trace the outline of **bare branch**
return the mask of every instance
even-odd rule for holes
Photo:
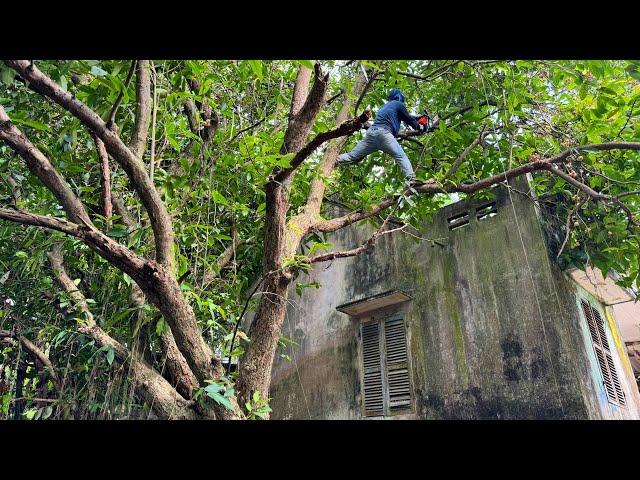
[[[116,126],[115,120],[117,112],[124,96],[126,90],[133,75],[137,62],[136,60],[133,60],[124,83],[123,88],[119,93],[109,114],[106,124],[110,129],[115,130]]]
[[[587,199],[582,199],[581,201],[576,203],[572,209],[568,213],[565,226],[566,228],[566,234],[563,242],[557,254],[556,259],[560,257],[569,239],[571,234],[571,227],[573,218],[576,213],[584,203]]]
[[[77,224],[68,221],[62,218],[38,215],[24,211],[0,208],[0,219],[6,220],[25,225],[43,227],[59,231],[75,237],[79,237],[79,228]]]
[[[106,218],[106,222],[105,231],[109,231],[111,228],[113,211],[111,195],[111,175],[108,155],[103,143],[96,135],[92,134],[100,162],[101,183],[102,191],[101,203],[103,210],[103,214]]]
[[[327,100],[326,99],[325,105],[327,105],[328,106],[345,93],[344,89],[341,88],[339,92],[331,97]]]
[[[404,76],[418,80],[425,81],[431,80],[440,74],[445,72],[452,67],[462,62],[462,60],[458,60],[448,64],[446,64],[436,69],[432,72],[425,76],[415,74],[408,72],[404,72],[398,71],[397,73]]]
[[[629,207],[619,200],[619,198],[597,192],[587,185],[579,181],[570,175],[564,172],[558,168],[553,166],[548,166],[547,169],[564,180],[585,193],[590,197],[596,200],[614,203],[625,212],[628,220],[628,227],[632,226],[640,226],[640,224],[634,219],[633,214]]]
[[[492,132],[485,132],[485,127],[483,126],[479,135],[470,145],[466,147],[453,163],[450,168],[446,173],[443,178],[444,181],[452,177],[456,172],[470,151],[480,144],[481,144],[485,136]]]
[[[145,149],[150,123],[151,108],[150,107],[150,60],[137,60],[136,65],[136,111],[133,131],[129,145],[131,151],[137,158],[142,158]]]
[[[384,227],[387,221],[385,220],[379,229],[364,243],[358,247],[350,250],[337,252],[333,252],[312,257],[309,259],[309,263],[313,264],[314,263],[323,262],[339,258],[343,258],[355,256],[363,252],[374,245],[379,238],[384,235],[390,234],[397,231],[402,231],[408,226],[404,225],[400,227],[388,230],[383,230]]]
[[[249,244],[255,242],[256,237],[251,237],[247,239],[241,239],[238,237],[235,227],[232,230],[232,243],[217,257],[215,264],[215,268],[208,271],[204,274],[202,282],[203,282],[203,288],[205,288],[218,276],[218,272],[229,264],[233,258],[235,252],[238,247],[244,244]]]
[[[258,126],[266,120],[266,117],[265,117],[251,125],[237,132],[229,141],[229,143],[231,143],[238,137],[243,133],[252,129]]]
[[[357,112],[362,101],[364,97],[377,77],[385,71],[380,70],[372,73],[367,82],[364,86],[356,102],[354,107],[354,111]]]
[[[310,142],[304,147],[298,151],[290,163],[290,167],[285,169],[281,169],[274,174],[274,180],[281,183],[285,181],[305,159],[309,157],[320,145],[332,139],[349,135],[360,129],[364,123],[370,119],[371,111],[367,110],[360,115],[360,116],[342,123],[339,127],[329,131],[320,133]]]

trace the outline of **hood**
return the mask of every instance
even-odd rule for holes
[[[395,88],[390,90],[388,98],[388,101],[399,101],[403,103],[405,102],[405,98],[401,91]]]

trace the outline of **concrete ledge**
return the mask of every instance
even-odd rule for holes
[[[411,297],[406,293],[400,290],[391,290],[386,292],[385,292],[341,305],[335,309],[341,312],[353,316],[359,316],[375,310],[378,310],[384,308],[407,301],[411,300]]]

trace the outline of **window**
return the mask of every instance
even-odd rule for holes
[[[406,413],[412,409],[412,402],[409,365],[407,350],[406,325],[404,318],[395,316],[384,318],[377,318],[361,323],[361,343],[363,375],[362,385],[364,404],[363,408],[364,416],[369,417]]]
[[[583,311],[587,321],[589,330],[599,366],[603,378],[603,382],[608,398],[610,402],[622,406],[626,405],[626,399],[614,364],[606,334],[604,321],[597,309],[593,307],[590,303],[582,299],[581,302]]]

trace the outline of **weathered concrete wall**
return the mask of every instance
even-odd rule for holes
[[[292,291],[283,333],[300,344],[286,349],[292,360],[279,359],[274,366],[271,391],[273,418],[355,419],[362,418],[358,345],[359,322],[335,309],[339,305],[397,288],[413,296],[406,306],[415,414],[392,418],[470,419],[638,418],[638,394],[625,383],[629,406],[623,409],[608,403],[598,379],[597,366],[584,321],[578,308],[576,285],[550,264],[536,211],[530,201],[514,192],[512,205],[505,189],[496,190],[497,215],[478,221],[474,210],[488,201],[462,202],[445,207],[421,233],[424,238],[447,238],[447,245],[442,248],[400,233],[382,237],[372,253],[319,265],[297,282],[319,281],[321,289],[305,289],[301,297]],[[354,226],[335,233],[329,240],[338,249],[351,248],[364,242],[372,232],[370,227]],[[471,222],[467,225],[449,232],[447,218],[468,210]],[[616,357],[619,367],[624,362]]]

